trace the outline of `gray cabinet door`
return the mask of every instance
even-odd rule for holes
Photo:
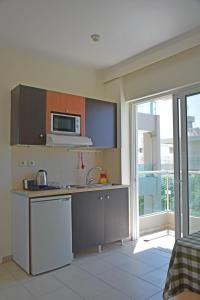
[[[104,240],[104,205],[103,196],[101,199],[101,192],[91,191],[92,192],[75,193],[72,197],[72,236],[73,252],[76,253],[81,250],[94,247],[103,244]]]
[[[109,102],[91,99],[86,98],[86,135],[92,139],[94,147],[98,147],[111,148],[117,147],[117,104]]]
[[[106,243],[115,241],[123,239],[129,236],[129,207],[128,188],[124,188],[120,189],[112,190],[107,190],[105,193],[104,208],[104,242]]]
[[[11,144],[42,145],[46,143],[45,132],[46,134],[46,92],[45,90],[27,86],[20,85],[11,91]]]

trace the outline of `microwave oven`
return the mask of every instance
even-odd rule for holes
[[[51,133],[56,134],[76,135],[80,135],[81,119],[81,117],[76,115],[72,115],[59,113],[51,113]]]

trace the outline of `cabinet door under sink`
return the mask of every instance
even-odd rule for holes
[[[104,237],[105,243],[113,242],[119,240],[126,239],[129,235],[129,207],[128,188],[122,188],[124,189],[108,190],[105,192],[104,211]]]
[[[72,227],[73,233],[72,231],[73,241],[73,252],[76,253],[81,250],[94,247],[103,244],[104,240],[104,198],[102,197],[100,192],[94,191],[89,192],[79,193],[73,194],[72,209]]]

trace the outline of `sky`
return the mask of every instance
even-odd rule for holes
[[[172,103],[172,96],[165,97],[164,98],[153,101],[157,105],[153,104],[153,114],[160,115],[160,131],[161,139],[170,138],[174,137],[173,136],[173,122]],[[193,124],[193,128],[197,128],[198,126],[200,129],[200,94],[195,94],[197,95],[189,96],[187,98],[187,115],[189,116],[193,116],[195,117],[195,121]],[[147,103],[139,104],[138,106],[138,110],[139,112],[148,113],[150,112],[150,103],[153,103],[151,102],[145,102]]]
[[[187,99],[187,110],[188,116],[194,116],[195,118],[195,122],[193,124],[193,128],[195,128],[200,127],[200,94],[196,94],[198,95],[188,96]]]
[[[173,123],[172,104],[172,98],[170,95],[168,98],[164,97],[163,100],[159,100],[153,101],[157,104],[155,106],[154,104],[153,114],[160,115],[160,133],[161,139],[170,138],[174,137],[173,136]],[[139,104],[138,107],[138,111],[140,112],[149,113],[150,109],[150,102],[146,102],[148,103]]]

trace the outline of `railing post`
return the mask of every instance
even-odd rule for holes
[[[166,180],[166,209],[168,213],[170,209],[169,206],[169,177],[167,173]]]

